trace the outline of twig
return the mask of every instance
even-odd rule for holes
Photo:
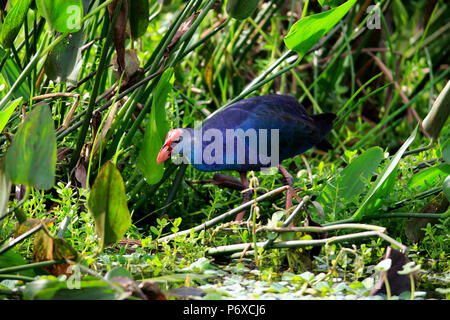
[[[196,233],[211,227],[228,218],[249,207],[255,203],[266,199],[278,194],[288,189],[288,186],[282,186],[259,197],[254,200],[249,201],[229,211],[206,222],[194,228],[175,233],[158,239],[158,243],[159,242],[167,241],[179,236],[190,234],[193,229]]]
[[[0,269],[0,274],[11,273],[16,273],[20,271],[37,268],[49,266],[57,264],[67,263],[66,262],[65,260],[51,260],[49,261],[45,261],[16,266],[4,268]]]
[[[0,254],[2,254],[10,249],[28,237],[33,234],[37,232],[43,228],[43,226],[44,225],[40,224],[38,226],[24,233],[13,240],[0,249]]]
[[[394,213],[387,213],[376,215],[370,215],[364,216],[358,221],[377,220],[381,219],[400,218],[425,218],[438,219],[445,218],[450,216],[450,212],[442,213],[421,213],[399,212]],[[352,223],[356,221],[352,218],[348,218],[350,219],[345,219],[324,224],[327,228],[328,226],[346,223]],[[403,201],[409,202],[412,200],[408,199]]]
[[[10,275],[0,274],[0,280],[6,279],[11,280],[20,280],[25,282],[26,281],[33,281],[36,279],[31,277],[26,276],[16,275]]]
[[[297,206],[290,216],[286,219],[282,226],[284,228],[288,227],[298,214],[305,204],[306,203],[309,201],[309,197],[305,197],[306,199],[301,201]],[[272,238],[270,238],[264,243],[263,248],[265,250],[271,246],[278,236],[278,234],[276,237]]]
[[[334,230],[349,229],[359,229],[371,231],[375,231],[384,232],[386,228],[374,225],[354,223],[348,223],[346,224],[339,224],[323,227],[316,227],[312,226],[304,227],[261,227],[256,231],[267,231],[280,233],[289,232],[313,232],[322,233],[328,231]]]
[[[55,92],[57,93],[42,94],[44,95],[35,96],[31,99],[34,101],[35,100],[41,100],[51,98],[64,97],[68,97],[79,98],[80,95],[76,93],[64,92]],[[24,104],[27,104],[29,102],[24,102]]]
[[[374,236],[380,237],[394,245],[402,249],[403,252],[408,249],[403,245],[381,232],[377,231],[366,231],[357,233],[333,237],[324,239],[312,240],[298,240],[286,241],[274,242],[270,248],[276,249],[287,248],[299,248],[313,246],[319,246],[331,243],[341,242],[345,241]],[[246,243],[241,244],[237,244],[212,248],[207,251],[207,254],[212,256],[217,255],[229,254],[242,251],[250,244]],[[263,246],[266,242],[261,242],[257,243],[257,247]],[[251,248],[253,248],[253,243],[251,243]]]

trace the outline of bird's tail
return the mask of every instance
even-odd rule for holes
[[[333,127],[333,121],[336,117],[337,116],[333,113],[324,113],[320,114],[312,115],[311,116],[315,123],[317,128],[321,131],[323,139],[330,132]],[[332,145],[325,139],[322,140],[322,141],[317,144],[316,143],[316,148],[325,151],[332,149]]]
[[[321,113],[323,114],[319,114],[311,115],[311,117],[314,121],[316,126],[322,133],[324,137],[330,132],[333,127],[333,121],[336,117],[337,116],[333,113]]]

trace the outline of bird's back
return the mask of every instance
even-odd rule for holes
[[[205,122],[202,128],[203,134],[210,129],[215,129],[221,132],[224,138],[223,145],[226,149],[226,131],[241,129],[245,132],[255,131],[257,135],[257,145],[261,146],[259,134],[263,128],[267,133],[267,148],[269,155],[273,149],[272,140],[273,130],[278,130],[278,140],[279,162],[302,153],[323,140],[327,133],[331,130],[332,122],[335,116],[331,114],[325,114],[313,116],[308,115],[304,107],[293,97],[286,95],[266,95],[242,100],[219,112]],[[263,165],[259,162],[253,163],[226,165],[227,164],[208,166],[202,165],[199,169],[208,171],[225,170],[236,170],[240,171],[257,170],[268,165]],[[245,141],[246,153],[254,151],[249,150],[248,137]],[[235,161],[238,154],[245,151],[238,150],[236,142],[235,151]],[[207,147],[209,141],[203,141],[203,148]],[[319,117],[319,121],[315,121],[314,117]],[[259,148],[255,153],[260,155]],[[246,156],[246,161],[250,158]]]

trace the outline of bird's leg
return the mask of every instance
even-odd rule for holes
[[[242,191],[249,187],[248,186],[243,184],[242,176],[240,180],[234,177],[225,175],[219,173],[215,173],[213,177],[213,181],[212,183],[218,186],[225,187],[233,190]]]
[[[198,184],[211,183],[220,187],[225,187],[230,189],[239,191],[243,191],[249,188],[249,181],[246,172],[240,172],[240,180],[234,177],[225,175],[218,173],[214,174],[213,179],[192,181],[191,180],[190,184]],[[242,204],[246,203],[246,202],[250,201],[253,194],[253,190],[248,190],[243,193],[243,200]],[[244,210],[237,214],[235,221],[242,221],[245,214],[246,210]]]
[[[241,181],[245,188],[244,190],[249,188],[249,181],[247,177],[247,172],[240,172],[240,175]],[[243,194],[243,199],[242,204],[243,204],[251,200],[251,199],[253,192],[252,190],[245,190]],[[243,218],[246,212],[246,210],[243,210],[236,215],[235,221],[242,221]]]
[[[300,202],[302,201],[301,200],[296,193],[293,187],[293,182],[294,180],[291,174],[280,164],[278,168],[283,177],[283,180],[284,184],[288,186],[288,189],[286,195],[286,207],[285,205],[286,210],[289,210],[292,206],[292,198],[294,197]]]

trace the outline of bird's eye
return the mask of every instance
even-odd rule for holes
[[[178,143],[182,141],[182,137],[181,136],[176,139],[172,141],[174,142],[172,143]]]

